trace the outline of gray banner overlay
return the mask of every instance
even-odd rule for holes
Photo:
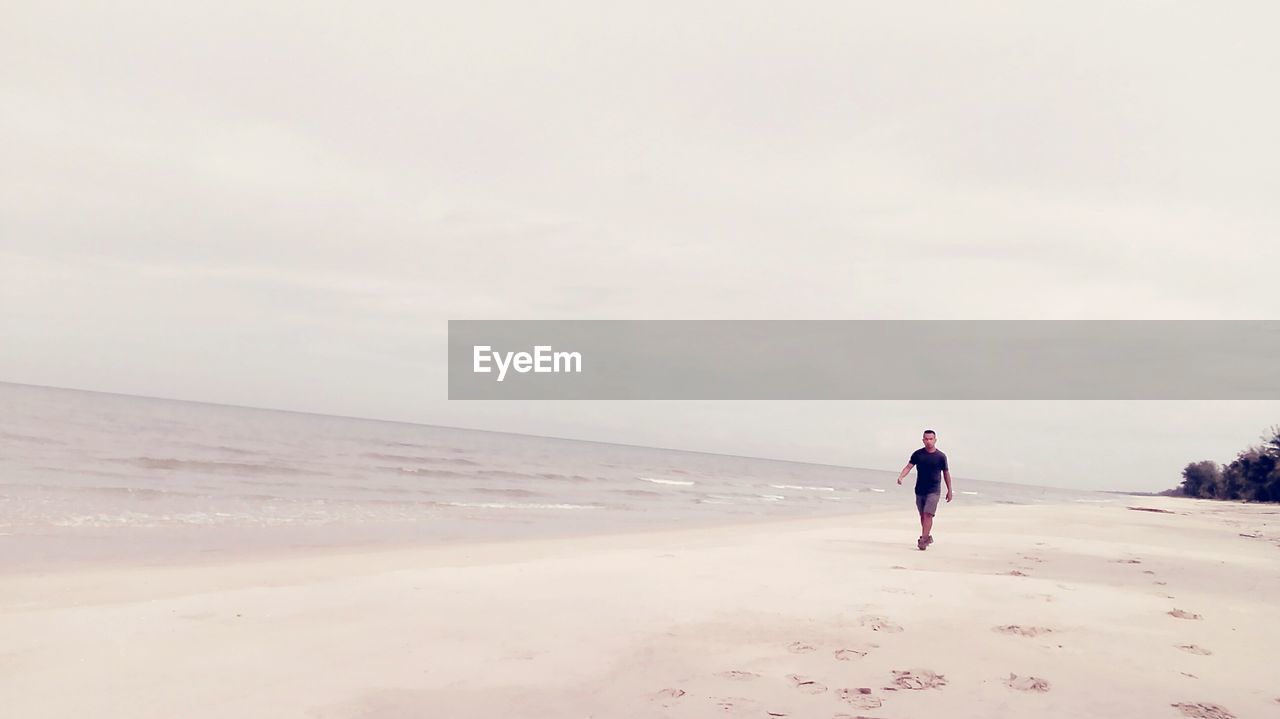
[[[1280,321],[709,321],[553,321],[453,320],[449,322],[449,399],[1280,399]]]

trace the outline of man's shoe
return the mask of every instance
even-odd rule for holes
[[[920,537],[917,541],[917,545],[918,549],[922,551],[925,550],[928,545],[928,543],[924,537]]]
[[[925,538],[925,542],[926,546],[931,545],[934,541],[932,536],[930,535],[926,537]]]

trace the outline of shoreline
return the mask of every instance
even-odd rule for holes
[[[474,547],[508,547],[523,545],[681,534],[830,522],[846,524],[860,518],[882,515],[896,516],[902,512],[876,508],[857,512],[831,512],[818,515],[720,516],[680,520],[677,528],[657,523],[633,523],[607,529],[586,527],[521,536],[426,537],[409,539],[361,539],[341,541],[341,534],[353,534],[348,527],[309,526],[300,530],[339,539],[328,543],[255,546],[243,545],[196,549],[171,553],[120,555],[103,558],[59,558],[43,564],[35,558],[8,562],[0,570],[0,576],[49,574],[88,571],[99,569],[131,569],[200,566],[204,567],[243,563],[280,562],[337,556],[463,549]],[[191,536],[215,532],[288,534],[290,527],[259,528],[119,527],[109,530],[164,538],[166,534]],[[17,541],[39,542],[52,536],[27,532],[14,532],[7,536]],[[53,536],[56,541],[70,538],[69,533]],[[86,543],[90,538],[75,538]]]
[[[701,518],[681,521],[677,528],[655,524],[633,524],[610,529],[585,528],[528,536],[489,536],[403,539],[377,539],[297,545],[238,546],[180,551],[168,554],[128,555],[99,558],[58,559],[42,563],[38,560],[8,561],[0,570],[0,577],[12,579],[141,570],[192,569],[202,570],[247,565],[315,563],[366,557],[408,557],[462,552],[462,556],[476,556],[517,558],[561,551],[566,547],[589,543],[588,548],[632,548],[684,538],[706,540],[725,534],[812,530],[845,527],[897,525],[905,531],[914,526],[918,531],[909,506],[899,510],[873,510],[817,515]],[[1187,508],[1178,509],[1177,503],[1199,503],[1197,514],[1212,514],[1220,504],[1248,513],[1250,507],[1257,507],[1256,514],[1280,514],[1280,504],[1271,513],[1263,509],[1268,504],[1180,497],[1134,497],[1172,506],[1108,505],[1104,507],[1091,503],[1066,503],[1033,505],[1001,504],[962,508],[965,512],[1037,510],[1080,507],[1147,511],[1158,514],[1188,515]],[[8,535],[14,541],[39,541],[46,537],[18,532]],[[939,515],[940,528],[961,505],[944,506]],[[202,528],[187,531],[192,535],[214,530]],[[118,528],[125,532],[141,530]]]
[[[407,522],[371,522],[363,524],[252,526],[173,526],[49,527],[16,526],[0,537],[0,547],[22,545],[23,555],[10,550],[0,574],[16,575],[89,570],[102,567],[206,566],[241,561],[266,561],[333,554],[412,550],[416,548],[451,547],[578,539],[594,540],[615,535],[650,535],[670,531],[673,523],[680,529],[697,530],[828,521],[856,523],[860,518],[882,514],[892,516],[912,513],[907,490],[900,509],[873,506],[850,511],[852,505],[836,506],[810,513],[748,515],[739,513],[653,520],[625,516],[607,527],[597,520],[576,526],[553,528],[547,515],[536,520],[542,523],[536,531],[524,534],[500,522],[528,522],[528,517],[504,517],[494,523],[488,533],[474,530],[487,520],[446,518],[452,529],[435,529],[437,534],[413,534],[412,527],[441,521],[433,517]],[[998,502],[967,505],[962,492],[953,507],[979,510],[999,506],[1027,507],[1074,506],[1069,502],[1036,503]],[[1123,501],[1118,493],[1115,498],[1098,502]]]

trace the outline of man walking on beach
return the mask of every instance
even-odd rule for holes
[[[931,531],[939,500],[940,488],[940,478],[945,479],[947,489],[945,497],[947,502],[952,501],[952,484],[946,455],[936,448],[936,433],[932,430],[925,430],[923,437],[924,447],[915,451],[897,479],[897,483],[901,485],[904,478],[914,465],[917,469],[917,477],[915,486],[916,504],[920,518],[922,533],[917,542],[918,550],[924,550],[933,542]]]

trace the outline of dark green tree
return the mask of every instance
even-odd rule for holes
[[[1206,460],[1189,464],[1184,468],[1181,489],[1183,495],[1196,498],[1212,498],[1217,487],[1221,480],[1221,469],[1216,462]]]
[[[1280,425],[1272,427],[1261,439],[1262,443],[1239,452],[1236,458],[1224,467],[1208,460],[1187,464],[1182,473],[1183,480],[1179,488],[1183,495],[1190,497],[1232,500],[1280,502]]]

